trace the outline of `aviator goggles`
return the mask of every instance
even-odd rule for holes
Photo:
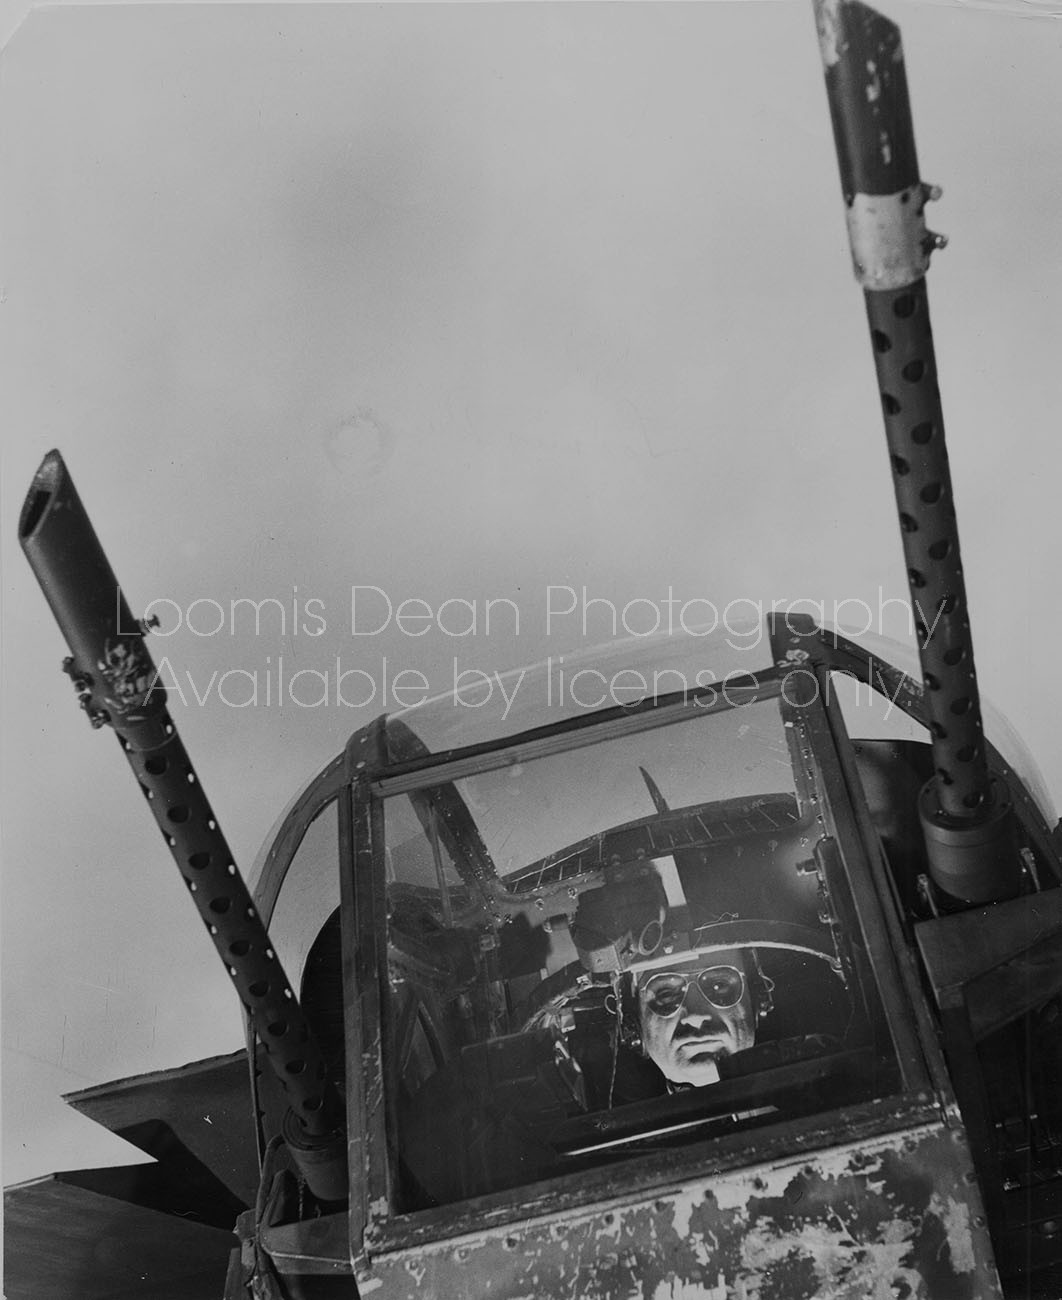
[[[733,1008],[741,1001],[745,990],[745,978],[743,972],[732,966],[723,965],[686,972],[664,971],[653,974],[641,986],[641,993],[649,1010],[661,1017],[675,1016],[683,1006],[690,984],[695,982],[703,996],[714,1007],[722,1010]]]

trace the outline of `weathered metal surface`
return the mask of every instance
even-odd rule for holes
[[[815,17],[838,158],[841,182],[846,204],[855,193],[892,194],[918,182],[918,167],[900,29],[889,18],[857,0],[814,0]]]
[[[900,31],[893,22],[857,0],[816,0],[815,10],[856,280],[867,290],[900,289],[925,276],[933,249],[943,247],[947,240],[927,230],[923,214],[927,200],[940,197],[940,189],[920,182]]]
[[[381,1020],[381,981],[387,969],[387,922],[383,890],[378,887],[378,859],[383,840],[383,815],[381,806],[369,797],[368,771],[386,761],[385,716],[351,736],[345,749],[344,770],[351,792],[340,797],[339,809],[342,940],[346,1059],[347,1155],[349,1211],[348,1257],[360,1267],[364,1231],[374,1203],[386,1197],[388,1169],[385,1130],[385,1096]]]
[[[940,1125],[926,1125],[810,1155],[750,1167],[578,1211],[538,1218],[377,1256],[359,1286],[359,1295],[380,1300],[650,1300],[916,1300],[997,1300],[1001,1296],[963,1134]]]

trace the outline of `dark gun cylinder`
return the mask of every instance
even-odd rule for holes
[[[294,1117],[292,1145],[312,1149],[311,1168],[303,1170],[314,1194],[327,1201],[346,1197],[345,1143],[338,1127],[341,1109],[316,1040],[288,981],[166,707],[165,696],[139,626],[134,622],[60,454],[53,450],[44,459],[27,496],[18,524],[21,544],[72,652],[65,664],[93,725],[111,724],[204,923],[260,1039]],[[335,1148],[335,1161],[321,1173],[321,1148]]]
[[[900,290],[867,291],[865,295],[925,691],[925,707],[930,721],[941,810],[954,818],[976,817],[988,798],[989,779],[957,529],[924,278]]]
[[[919,807],[933,879],[949,895],[973,903],[1015,895],[1020,888],[1021,866],[1014,837],[1013,810],[1006,790],[989,773],[947,452],[925,278],[931,253],[946,242],[925,227],[924,205],[941,192],[920,180],[900,34],[895,24],[857,0],[816,0],[816,15],[855,275],[864,292],[918,644],[936,774],[923,791]]]

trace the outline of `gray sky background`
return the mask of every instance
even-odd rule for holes
[[[810,5],[768,1],[734,4],[55,7],[31,14],[3,54],[0,96],[3,256],[3,770],[4,1182],[135,1154],[61,1104],[61,1092],[234,1049],[241,1041],[236,1002],[112,737],[90,732],[58,667],[65,649],[14,540],[19,503],[44,452],[59,445],[132,604],[297,597],[303,626],[158,638],[152,647],[204,690],[215,672],[306,668],[419,669],[441,691],[453,664],[502,669],[609,639],[606,625],[544,627],[545,587],[565,584],[616,600],[700,597],[714,602],[868,601],[904,599],[904,576],[862,303],[852,277]],[[1062,174],[1062,28],[1045,7],[886,4],[903,27],[923,176],[946,190],[930,222],[951,237],[929,280],[981,685],[1025,737],[1057,798],[1062,794],[1062,741],[1048,691],[1062,620],[1057,600]],[[246,869],[285,802],[378,708],[198,705],[191,691],[172,710],[238,860]],[[375,584],[397,600],[508,597],[520,606],[520,633],[350,636],[349,586]],[[903,635],[895,604],[880,631]]]

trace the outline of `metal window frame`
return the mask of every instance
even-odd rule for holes
[[[307,1222],[263,1227],[263,1244],[283,1272],[372,1278],[372,1259],[551,1213],[583,1210],[615,1199],[617,1186],[633,1197],[672,1184],[829,1147],[840,1133],[867,1139],[923,1123],[944,1124],[960,1140],[963,1130],[926,998],[897,906],[838,702],[828,687],[830,673],[845,672],[888,694],[914,721],[923,722],[918,683],[809,621],[810,629],[772,628],[776,666],[691,693],[600,711],[500,740],[388,764],[385,717],[353,734],[343,756],[327,766],[293,806],[276,837],[292,852],[270,854],[270,888],[276,897],[305,827],[333,795],[338,795],[344,983],[348,1007],[359,1009],[347,1022],[348,1161],[351,1195],[349,1210]],[[827,844],[844,860],[844,876],[858,885],[850,904],[872,957],[873,983],[883,1000],[902,1078],[902,1091],[873,1101],[742,1133],[695,1141],[679,1152],[652,1154],[429,1210],[396,1215],[390,1192],[395,1124],[388,1118],[384,1060],[386,949],[382,815],[384,798],[778,697],[795,702],[787,734],[799,759],[794,772],[801,802],[820,796]],[[1057,862],[1053,837],[1027,793],[1021,810],[1038,846]],[[796,708],[800,680],[816,700]],[[811,651],[794,661],[786,650],[799,643]],[[992,750],[993,765],[1006,766]]]
[[[923,994],[904,977],[892,948],[893,927],[879,915],[893,911],[893,900],[874,875],[868,826],[851,805],[855,760],[844,761],[837,747],[839,716],[831,718],[820,699],[798,696],[792,664],[759,672],[751,682],[729,682],[725,697],[720,687],[624,709],[607,710],[493,742],[391,764],[386,761],[386,719],[354,737],[347,750],[348,812],[342,819],[349,888],[344,897],[344,966],[349,1003],[360,1008],[360,1021],[348,1020],[348,1111],[351,1189],[349,1258],[365,1277],[373,1255],[454,1236],[483,1225],[524,1219],[539,1206],[578,1208],[615,1195],[616,1186],[647,1188],[708,1171],[734,1169],[751,1160],[786,1156],[826,1146],[840,1133],[882,1133],[929,1120],[940,1123],[951,1097],[942,1098],[943,1064],[934,1061],[928,1017],[915,1012]],[[853,913],[866,949],[873,987],[878,989],[902,1083],[896,1092],[873,1101],[742,1133],[692,1142],[685,1151],[639,1157],[433,1209],[395,1214],[391,1198],[394,1128],[387,1113],[386,1012],[386,906],[384,888],[383,800],[500,768],[777,698],[797,757],[793,770],[801,803],[818,807],[827,842],[835,846],[851,889]]]

